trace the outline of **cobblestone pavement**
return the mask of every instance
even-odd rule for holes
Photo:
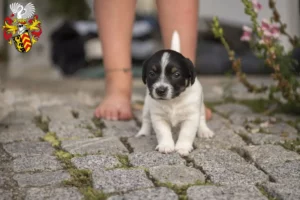
[[[155,151],[156,140],[154,135],[148,137],[138,138],[133,137],[138,131],[141,121],[141,104],[135,104],[135,120],[123,122],[94,120],[92,116],[94,107],[90,104],[91,100],[83,101],[80,97],[71,94],[59,95],[44,93],[38,95],[27,91],[7,89],[2,95],[0,109],[0,200],[20,199],[33,200],[49,199],[62,200],[93,199],[124,200],[174,200],[181,199],[196,200],[201,199],[220,200],[227,199],[260,200],[275,199],[300,200],[300,145],[299,138],[300,121],[296,116],[277,114],[270,116],[256,113],[250,103],[245,101],[235,102],[222,101],[211,103],[214,112],[212,120],[207,123],[215,131],[216,135],[213,139],[196,139],[194,144],[195,150],[187,157],[180,157],[177,153],[167,154],[161,154]],[[208,99],[214,96],[208,94]]]

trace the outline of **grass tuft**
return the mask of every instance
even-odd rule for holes
[[[49,126],[50,118],[47,117],[45,120],[42,116],[36,116],[33,120],[34,124],[44,132],[46,133],[49,132]]]
[[[126,168],[124,169],[129,168],[131,167],[131,163],[130,165],[129,159],[127,155],[123,155],[119,154],[120,155],[116,155],[116,157],[119,161],[121,164],[122,165],[118,168]]]
[[[58,140],[55,132],[48,132],[43,138],[43,140],[48,142],[55,148],[59,148],[60,146],[60,141]]]
[[[256,185],[256,186],[261,193],[266,197],[269,199],[267,200],[276,200],[276,198],[271,196],[272,195],[268,194],[264,187],[260,185]]]

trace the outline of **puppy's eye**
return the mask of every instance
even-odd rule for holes
[[[182,75],[178,72],[175,72],[173,75],[174,78],[178,78]]]
[[[152,71],[149,72],[149,77],[154,77],[155,75],[156,74]]]

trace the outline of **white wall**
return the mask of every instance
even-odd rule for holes
[[[199,13],[200,17],[203,16],[208,17],[217,16],[221,19],[228,21],[234,22],[238,24],[246,24],[250,23],[250,19],[244,12],[244,6],[240,0],[200,0],[200,4]],[[276,0],[277,8],[281,16],[283,22],[287,23],[287,32],[293,35],[300,35],[299,22],[300,24],[299,9],[299,4],[298,0]],[[259,19],[268,18],[271,16],[271,12],[268,6],[268,0],[257,0],[262,4],[263,8],[259,15]],[[282,42],[286,48],[291,48],[286,38],[282,38]]]

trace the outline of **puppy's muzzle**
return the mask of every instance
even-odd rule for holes
[[[168,88],[164,86],[160,86],[155,89],[156,94],[160,97],[162,97],[166,96],[167,92],[168,92]]]

